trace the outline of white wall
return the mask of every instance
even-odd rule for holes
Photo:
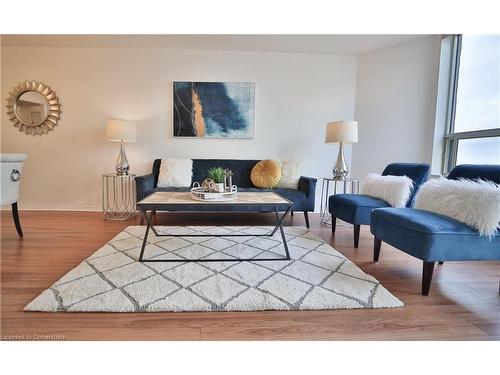
[[[440,36],[426,36],[414,41],[364,54],[359,56],[357,71],[355,117],[359,123],[359,143],[353,146],[352,175],[362,179],[370,172],[381,173],[385,166],[392,162],[431,162],[432,154],[432,145],[439,60]]]
[[[108,118],[119,118],[135,121],[138,125],[136,143],[126,145],[132,173],[140,174],[149,172],[154,158],[168,157],[187,158],[286,158],[303,160],[303,175],[318,177],[329,175],[337,154],[337,146],[324,144],[324,129],[326,122],[337,119],[351,119],[354,115],[354,102],[356,58],[351,56],[250,52],[139,49],[131,48],[50,48],[2,47],[1,94],[3,103],[11,88],[20,81],[30,79],[42,81],[56,91],[62,105],[62,117],[55,131],[41,137],[28,136],[19,132],[9,121],[3,109],[2,113],[1,140],[2,152],[22,152],[28,154],[21,191],[20,206],[24,209],[60,209],[91,210],[100,208],[101,174],[113,171],[119,145],[105,140],[105,123]],[[175,139],[171,138],[172,118],[172,84],[173,80],[198,81],[254,81],[256,85],[256,111],[255,140]]]

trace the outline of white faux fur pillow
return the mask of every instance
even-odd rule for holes
[[[479,180],[475,181],[466,179],[452,180],[444,178],[430,180],[423,185],[417,194],[415,204],[415,208],[431,211],[447,216],[451,217],[476,229],[482,235],[492,237],[500,227],[500,186],[490,181]]]
[[[161,161],[158,182],[157,187],[187,187],[191,186],[192,172],[192,164],[193,164],[191,159],[162,159]]]
[[[366,178],[363,184],[362,194],[368,195],[385,201],[393,207],[405,207],[413,188],[413,180],[406,176],[394,176],[390,175],[384,176],[374,173],[370,173]]]

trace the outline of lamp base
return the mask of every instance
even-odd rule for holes
[[[348,176],[343,174],[339,175],[335,174],[336,172],[334,171],[333,179],[338,181],[342,181],[346,180],[347,177]]]
[[[123,140],[120,145],[120,150],[115,166],[116,171],[117,175],[128,175],[129,169],[130,168],[126,155],[123,143]]]
[[[128,167],[126,168],[116,168],[116,171],[117,175],[125,176],[129,174],[128,171],[129,173],[129,169]]]
[[[348,175],[348,171],[349,172],[345,158],[343,143],[341,141],[339,147],[339,152],[337,160],[335,166],[333,170],[333,176],[335,180],[345,180]]]

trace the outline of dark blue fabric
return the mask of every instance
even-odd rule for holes
[[[275,188],[273,191],[285,198],[293,202],[292,210],[299,211],[310,211],[314,210],[314,202],[311,210],[310,203],[306,194],[300,190],[280,188]]]
[[[252,169],[259,160],[246,160],[224,159],[193,159],[192,179],[191,184],[197,181],[201,184],[206,177],[207,179],[207,173],[210,168],[218,167],[229,168],[233,173],[233,183],[239,187],[253,187],[250,178],[250,174]],[[161,162],[161,159],[156,159],[153,164],[152,173],[154,177],[154,187],[157,186]]]
[[[254,187],[250,179],[251,170],[259,160],[212,159],[193,159],[192,183],[196,181],[201,183],[206,177],[207,172],[210,168],[217,167],[228,168],[233,171],[233,184],[237,185],[239,191],[273,191],[294,203],[293,210],[298,211],[314,211],[315,201],[316,179],[308,177],[301,176],[299,180],[298,189],[286,189],[282,188],[270,189],[262,189]],[[137,197],[137,202],[156,191],[190,191],[189,187],[181,188],[157,188],[161,159],[156,159],[153,164],[152,173],[148,175],[136,177]]]
[[[302,192],[306,195],[306,200],[301,208],[296,209],[298,210],[309,211],[314,211],[315,207],[315,195],[317,179],[309,177],[301,176],[299,180],[298,186],[298,190]],[[295,205],[295,200],[294,203]]]
[[[192,179],[191,183],[198,182],[201,184],[207,177],[208,170],[215,167],[221,167],[230,169],[233,173],[233,183],[239,187],[254,187],[250,179],[250,174],[252,169],[259,160],[247,160],[225,159],[193,159]],[[154,186],[155,188],[157,185],[161,161],[161,159],[156,159],[153,164],[153,168],[152,172],[155,177]]]
[[[337,194],[329,197],[329,210],[332,215],[346,222],[356,225],[366,224],[365,225],[370,224],[370,216],[373,209],[383,207],[389,207],[389,204],[383,200],[365,195],[349,194]]]
[[[158,180],[159,176],[159,172],[161,163],[161,159],[156,159],[153,163],[152,169],[152,173],[154,176],[154,186],[152,187],[157,187]]]
[[[364,195],[346,194],[336,194],[329,197],[329,212],[335,217],[355,225],[370,224],[371,216],[371,211],[375,208],[389,207],[388,203],[382,200]],[[387,166],[381,174],[385,176],[389,175],[398,176],[406,176],[412,179],[414,183],[412,193],[407,203],[407,206],[412,205],[415,193],[420,187],[429,177],[430,166],[425,163],[392,163]]]
[[[410,208],[380,208],[372,211],[370,229],[372,234],[383,241],[415,257],[427,262],[469,260],[500,260],[500,233],[490,239],[484,236],[480,236],[476,230],[454,219],[432,212]]]
[[[136,187],[136,196],[137,202],[138,202],[146,197],[151,194],[151,192],[153,189],[155,185],[155,178],[152,172],[151,174],[140,176],[135,177]]]
[[[477,165],[465,164],[456,166],[449,174],[447,178],[450,179],[456,179],[460,178],[473,179],[471,180],[477,179],[488,180],[500,184],[500,165]]]
[[[208,170],[215,167],[221,167],[225,169],[230,169],[233,173],[233,184],[242,188],[254,187],[250,179],[251,170],[260,160],[244,160],[222,159],[193,159],[193,165],[192,184],[196,181],[201,184],[207,177]]]

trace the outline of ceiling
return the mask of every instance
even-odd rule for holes
[[[413,40],[421,37],[424,35],[1,35],[1,46],[47,47],[87,47],[110,48],[144,48],[167,49],[202,49],[248,51],[257,51],[330,54],[341,54],[356,55]]]

